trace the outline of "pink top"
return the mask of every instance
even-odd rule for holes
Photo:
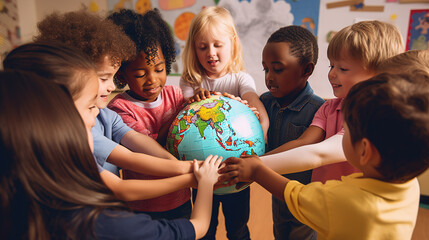
[[[145,102],[133,98],[125,92],[116,96],[108,105],[110,109],[118,113],[127,125],[136,131],[149,136],[156,140],[158,133],[162,125],[166,123],[180,111],[183,107],[184,101],[181,89],[176,86],[165,86],[157,99],[153,102]],[[148,212],[162,212],[174,209],[180,206],[190,199],[190,188],[181,190],[156,198],[145,200],[128,202],[128,204],[133,210]],[[123,179],[159,179],[164,178],[153,176],[140,174],[132,171],[123,169]]]
[[[326,101],[319,109],[316,113],[310,126],[316,126],[322,128],[326,133],[325,139],[326,139],[336,134],[344,134],[343,123],[343,117],[341,109],[343,98],[335,98]],[[313,169],[312,178],[312,182],[317,181],[324,183],[328,180],[340,180],[342,176],[346,176],[360,171],[351,165],[347,162],[341,162],[323,166]]]

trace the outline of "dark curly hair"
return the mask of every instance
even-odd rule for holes
[[[267,43],[272,42],[285,42],[289,44],[290,51],[292,55],[300,59],[300,64],[304,64],[312,62],[316,65],[318,58],[318,46],[317,41],[314,35],[308,30],[300,26],[291,25],[279,29],[270,36]]]
[[[80,49],[90,57],[95,63],[99,63],[106,56],[110,57],[113,66],[118,66],[122,61],[126,61],[134,57],[136,52],[134,43],[123,33],[122,29],[114,24],[110,21],[105,19],[98,15],[90,13],[85,10],[80,10],[62,14],[58,13],[52,13],[39,22],[37,26],[40,33],[34,37],[34,41],[51,41],[55,40]]]
[[[137,54],[143,51],[145,54],[148,62],[153,61],[155,56],[157,56],[157,49],[160,48],[165,59],[165,65],[166,73],[169,74],[171,70],[171,64],[175,61],[176,53],[173,35],[169,26],[162,18],[158,9],[149,10],[143,15],[137,13],[131,10],[123,9],[118,12],[113,13],[107,18],[113,21],[116,25],[121,26],[128,37],[135,43],[137,50]],[[128,63],[123,62],[120,71]]]

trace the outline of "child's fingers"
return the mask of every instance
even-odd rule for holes
[[[203,92],[204,96],[204,100],[206,98],[210,98],[211,96],[211,95],[210,91],[206,90]]]
[[[240,160],[240,158],[232,157],[229,158],[224,161],[224,162],[226,165],[233,164],[237,164]]]
[[[218,173],[221,174],[227,173],[232,171],[236,171],[238,168],[237,164],[227,164],[227,165],[223,167],[218,170]]]
[[[220,157],[219,158],[215,160],[214,165],[216,168],[220,168],[219,167],[222,162],[223,158],[222,156]]]
[[[238,171],[231,171],[220,175],[218,179],[218,180],[223,182],[226,181],[230,181],[238,177],[239,174]]]
[[[207,156],[203,163],[203,165],[205,165],[209,164],[210,161],[213,157],[213,155],[208,155],[210,156]]]

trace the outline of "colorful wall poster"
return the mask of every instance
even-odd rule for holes
[[[410,10],[410,17],[407,37],[406,50],[429,50],[429,9],[421,9],[417,10]]]
[[[234,19],[239,36],[243,46],[243,53],[246,67],[246,71],[252,75],[256,82],[264,81],[264,74],[262,64],[262,51],[269,36],[275,31],[282,27],[290,25],[299,25],[307,28],[317,36],[320,2],[320,0],[229,0],[220,0],[218,5],[224,7],[230,11]]]

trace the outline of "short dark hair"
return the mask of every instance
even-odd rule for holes
[[[342,108],[345,122],[349,129],[352,144],[366,137],[377,149],[381,157],[381,163],[376,169],[383,176],[385,181],[399,181],[403,182],[412,179],[425,171],[429,165],[429,75],[420,74],[414,75],[408,74],[396,75],[383,73],[353,86],[344,100]]]
[[[317,41],[314,35],[308,30],[300,26],[291,25],[291,26],[282,27],[272,34],[267,41],[267,43],[272,42],[284,42],[289,44],[290,51],[292,55],[296,57],[300,60],[300,64],[304,64],[312,62],[316,65],[318,58],[318,46]]]
[[[94,63],[89,59],[87,55],[82,52],[78,49],[59,42],[51,41],[49,42],[41,42],[24,44],[12,50],[6,57],[3,62],[3,66],[5,70],[18,70],[31,72],[35,73],[44,78],[59,84],[65,85],[73,97],[73,99],[79,98],[82,91],[86,85],[90,74],[92,73],[96,74],[96,68]]]
[[[171,70],[171,64],[175,61],[176,53],[174,39],[170,28],[166,22],[162,18],[158,9],[149,10],[142,15],[128,9],[123,9],[118,12],[113,13],[107,17],[117,25],[121,27],[128,37],[135,43],[137,50],[137,54],[142,51],[146,54],[148,61],[152,61],[157,54],[158,47],[160,48],[165,59],[165,65],[166,73],[169,74]],[[126,63],[123,63],[123,67],[121,65],[121,69],[126,66]]]

